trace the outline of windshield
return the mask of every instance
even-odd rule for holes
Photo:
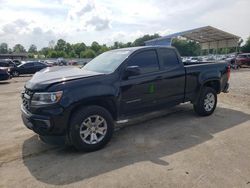
[[[123,61],[129,56],[130,52],[131,51],[125,50],[119,50],[117,51],[111,51],[103,53],[95,58],[85,65],[82,69],[90,71],[98,72],[102,73],[106,73],[108,74],[114,72]]]

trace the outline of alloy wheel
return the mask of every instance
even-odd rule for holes
[[[207,112],[211,111],[214,107],[215,103],[215,95],[214,97],[213,93],[208,93],[205,98],[204,101],[204,108]]]
[[[88,144],[96,144],[102,141],[105,136],[107,132],[107,123],[105,119],[102,116],[98,115],[92,115],[88,117],[82,122],[82,123],[80,127],[80,136],[83,141],[84,142]]]

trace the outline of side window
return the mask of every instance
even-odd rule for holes
[[[162,61],[165,68],[169,68],[178,66],[179,62],[179,61],[177,57],[176,52],[172,49],[159,49],[160,57]]]
[[[34,63],[27,63],[22,66],[25,68],[33,67],[34,65]]]
[[[36,61],[35,66],[39,66],[40,67],[45,65],[39,62],[37,62]]]
[[[151,72],[158,71],[159,69],[158,59],[155,50],[146,50],[148,51],[141,52],[133,56],[128,63],[127,67],[128,66],[139,66],[140,70],[141,70],[141,74],[149,73]]]

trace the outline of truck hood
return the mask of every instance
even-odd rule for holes
[[[32,90],[42,90],[49,86],[50,85],[56,83],[63,82],[75,79],[90,77],[100,75],[103,73],[99,73],[85,70],[75,67],[71,67],[69,66],[67,67],[49,67],[42,70],[34,74],[33,76],[25,85],[26,88]]]

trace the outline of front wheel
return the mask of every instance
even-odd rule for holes
[[[204,87],[206,88],[203,88],[197,101],[198,102],[194,104],[194,110],[198,115],[203,116],[207,116],[211,115],[214,111],[216,107],[217,103],[217,95],[216,91],[212,88],[208,87]]]
[[[19,76],[19,72],[17,71],[13,71],[12,73],[13,77],[18,77]]]
[[[70,124],[69,133],[69,137],[71,142],[76,149],[82,151],[93,151],[98,150],[104,147],[110,140],[112,136],[114,128],[113,119],[109,112],[105,109],[99,106],[89,106],[79,109],[72,118]]]

